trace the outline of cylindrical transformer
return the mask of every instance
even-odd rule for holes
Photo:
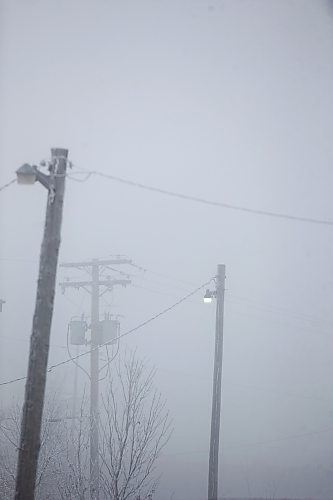
[[[106,318],[99,323],[101,323],[100,344],[110,344],[115,343],[116,340],[118,336],[119,328],[120,326],[119,321]]]
[[[79,320],[71,320],[70,325],[70,343],[73,345],[84,345],[86,344],[86,340],[85,335],[87,329],[87,325],[85,321]]]

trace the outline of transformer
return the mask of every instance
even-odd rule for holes
[[[119,331],[120,325],[119,321],[110,319],[110,317],[106,317],[104,320],[100,321],[99,343],[100,345],[105,344],[114,344],[119,334]]]
[[[70,343],[73,345],[86,345],[86,341],[85,334],[87,330],[87,325],[86,321],[80,320],[71,320],[70,325],[69,323],[70,333]]]

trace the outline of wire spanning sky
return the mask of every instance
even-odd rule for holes
[[[37,164],[50,156],[50,147],[67,147],[73,166],[170,192],[235,206],[332,222],[333,34],[332,2],[305,0],[96,0],[1,0],[0,5],[0,187],[8,183],[23,163]],[[67,182],[60,258],[62,262],[125,254],[144,268],[153,269],[157,274],[138,272],[132,286],[103,295],[100,312],[120,313],[122,333],[141,323],[214,274],[218,263],[226,264],[227,283],[224,345],[222,439],[230,443],[221,452],[223,494],[236,497],[246,495],[330,498],[332,457],[329,434],[310,434],[331,427],[333,408],[331,397],[332,363],[333,234],[330,227],[221,209],[140,189],[92,175],[87,182]],[[214,329],[214,309],[203,305],[200,297],[193,297],[171,313],[146,326],[143,335],[123,337],[123,347],[133,348],[157,367],[156,382],[167,400],[176,426],[164,458],[160,500],[187,498],[198,500],[206,494],[206,459],[204,455],[183,455],[184,451],[208,449]],[[0,314],[0,333],[5,350],[0,355],[0,380],[10,380],[25,371],[47,194],[41,186],[25,187],[14,183],[0,192],[0,297],[6,301]],[[51,343],[65,346],[68,320],[74,315],[90,314],[89,297],[76,290],[57,295]],[[50,373],[50,388],[72,378],[71,363]],[[0,388],[3,402],[22,394],[22,383]],[[49,364],[58,364],[64,357],[63,349],[53,349]],[[286,436],[305,435],[298,440],[275,441]],[[71,398],[71,384],[64,384],[64,397]],[[245,448],[245,443],[267,443],[261,447]],[[58,282],[66,278],[65,270],[59,270]]]

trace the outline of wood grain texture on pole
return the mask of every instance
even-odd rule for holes
[[[216,319],[215,342],[214,370],[213,375],[213,389],[212,404],[211,427],[210,446],[209,465],[208,488],[208,500],[218,500],[218,469],[219,447],[220,424],[221,404],[222,359],[223,355],[223,331],[224,309],[225,274],[225,265],[218,265],[217,271],[216,290]]]
[[[51,325],[53,312],[58,257],[61,238],[61,229],[67,160],[68,150],[55,147],[52,151],[52,160],[50,170],[46,215],[43,239],[41,249],[36,300],[32,329],[28,369],[22,417],[20,442],[16,480],[15,500],[33,500],[35,496],[35,490],[40,444],[40,438],[44,401]]]

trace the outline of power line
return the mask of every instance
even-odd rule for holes
[[[214,201],[199,197],[185,194],[164,189],[141,183],[98,171],[88,171],[82,170],[82,172],[77,172],[77,174],[86,175],[86,177],[80,181],[84,182],[86,181],[93,175],[94,175],[109,179],[123,184],[168,196],[194,202],[212,206],[234,210],[258,215],[290,220],[294,221],[333,226],[333,220],[320,219],[309,217],[303,217],[285,213],[281,213],[262,209],[255,209],[223,202]],[[73,180],[73,177],[69,177]]]
[[[11,180],[11,181],[4,185],[0,187],[0,191],[1,191],[8,187],[14,183],[16,182],[16,178],[14,179]]]
[[[204,288],[212,282],[213,277],[211,279],[198,287],[194,290],[189,293],[170,306],[166,308],[147,320],[146,320],[135,327],[120,335],[117,340],[129,335],[142,328],[160,317],[165,314],[169,312]],[[101,347],[108,345],[108,342],[104,342],[106,343],[96,346],[89,350],[50,366],[47,371],[50,372],[54,369],[87,355],[93,351]],[[0,383],[0,386],[8,385],[14,383],[18,381],[24,380],[28,377],[25,376],[17,378],[11,380]]]
[[[88,377],[90,380],[90,376],[89,374],[73,357],[70,351],[69,342],[69,336],[70,328],[70,324],[68,324],[66,339],[67,345],[67,351],[69,358],[74,364],[77,367],[83,371]]]
[[[226,443],[224,450],[234,450],[246,448],[259,447],[277,443],[300,439],[307,437],[319,435],[333,432],[333,428],[331,427],[325,428],[307,432],[296,434],[292,434],[288,435],[261,441],[249,443],[242,443],[238,444]],[[166,456],[186,455],[207,454],[208,450],[192,450],[194,451],[182,452],[178,452],[167,454]]]
[[[118,355],[120,346],[120,342],[118,340],[117,347],[115,354],[113,354],[111,358],[110,358],[108,350],[108,346],[106,344],[106,351],[108,360],[100,370],[100,374],[106,367],[107,369],[105,375],[101,378],[98,380],[100,381],[104,380],[110,372],[110,365]]]
[[[4,382],[1,383],[0,386],[3,386],[11,384],[19,381],[24,380],[28,377],[27,376],[23,376],[15,379],[12,379],[8,381]]]
[[[184,302],[199,291],[207,286],[211,282],[213,278],[212,279],[201,285],[191,292],[176,302],[172,305],[156,314],[156,315],[141,323],[135,327],[120,335],[117,339],[119,340],[122,338],[131,334],[147,325],[173,309],[179,305]],[[77,359],[88,354],[99,347],[103,347],[109,344],[107,343],[102,344],[76,356],[72,357],[72,359]],[[56,364],[49,367],[48,371],[50,372],[55,368],[62,365],[68,363],[66,362],[72,361],[68,359]]]
[[[239,445],[226,444],[225,449],[238,449],[252,447],[259,447],[277,443],[285,441],[288,441],[321,434],[333,432],[333,427],[330,427],[317,430],[306,432],[295,434],[288,435],[278,438],[249,443],[237,444]]]
[[[209,200],[204,198],[168,190],[145,184],[98,171],[88,171],[80,168],[81,171],[72,173],[71,175],[67,174],[67,177],[71,180],[79,182],[85,182],[93,175],[103,177],[123,184],[172,197],[203,204],[252,214],[257,215],[283,219],[300,222],[333,226],[333,221],[329,220],[310,217],[297,216],[292,214],[282,213],[261,209],[256,209],[228,203]],[[10,182],[0,187],[0,192],[17,181],[13,178]],[[73,175],[85,175],[84,179],[76,179]]]

